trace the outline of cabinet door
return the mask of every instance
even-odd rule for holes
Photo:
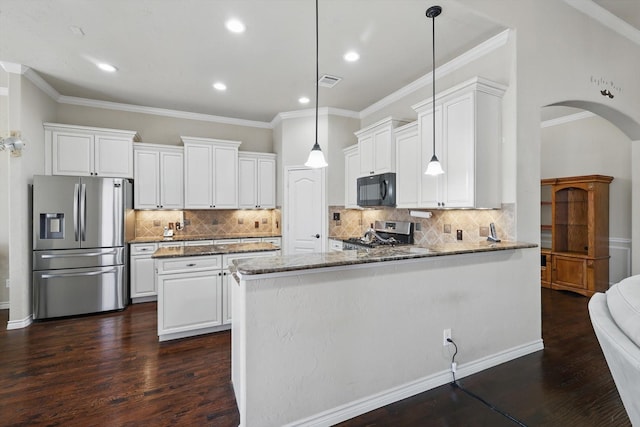
[[[131,280],[130,295],[132,299],[157,295],[155,283],[155,271],[154,260],[150,254],[147,256],[134,256],[130,257],[131,261]]]
[[[204,272],[158,275],[158,335],[172,333],[183,332],[222,325],[221,282],[221,272],[204,271]]]
[[[420,194],[419,207],[434,208],[442,207],[443,198],[443,175],[435,176],[425,175],[424,173],[433,155],[433,118],[432,111],[419,115],[419,126],[421,145],[421,161],[420,176],[421,180],[420,187]],[[436,106],[436,141],[435,148],[438,159],[444,164],[444,157],[442,137],[442,106]],[[445,169],[445,176],[447,172]]]
[[[231,274],[230,271],[225,269],[222,273],[222,324],[232,324],[232,308],[231,287],[233,284],[231,283],[234,279]]]
[[[445,172],[443,176],[444,182],[444,202],[446,207],[453,207],[466,208],[475,206],[475,135],[474,105],[473,94],[471,93],[443,104],[443,118],[444,128],[443,136],[444,140],[442,157],[441,159]]]
[[[52,175],[58,175],[89,176],[93,174],[94,144],[94,136],[89,134],[84,135],[80,134],[60,132],[53,132],[52,137],[52,155],[53,159],[52,170]]]
[[[159,166],[159,152],[152,150],[136,150],[134,163],[135,167],[134,182],[134,209],[155,209],[160,208],[159,195],[159,185],[160,181]]]
[[[390,172],[395,172],[395,153],[392,149],[392,131],[390,127],[376,131],[374,134],[373,151],[374,170],[376,174]]]
[[[239,171],[238,186],[238,208],[256,208],[258,204],[256,199],[257,195],[257,189],[256,187],[258,182],[257,171],[257,159],[254,157],[243,157],[238,158]]]
[[[587,279],[587,260],[582,258],[568,257],[554,254],[552,262],[553,266],[552,275],[552,279],[553,285],[559,285],[565,287],[577,288],[582,289],[586,289]]]
[[[396,135],[396,203],[398,208],[410,208],[417,207],[419,203],[420,187],[423,172],[421,169],[422,164],[421,159],[421,151],[420,140],[416,128],[410,131],[402,132]]]
[[[214,146],[214,164],[213,177],[214,199],[213,207],[219,209],[233,209],[238,208],[238,165],[238,152],[237,148],[222,147]]]
[[[275,208],[276,202],[276,187],[275,183],[276,177],[276,159],[267,159],[259,158],[257,165],[258,171],[257,175],[258,179],[257,184],[257,200],[259,208]]]
[[[360,160],[357,146],[355,148],[349,151],[345,151],[345,208],[358,208],[357,201],[357,179],[360,174]]]
[[[360,166],[360,176],[371,175],[375,173],[374,155],[374,139],[372,134],[368,134],[359,138],[358,144],[359,148]]]
[[[184,199],[183,194],[184,190],[183,171],[184,162],[182,153],[178,152],[160,152],[160,185],[159,189],[160,197],[160,207],[166,209],[181,209],[184,205]]]
[[[207,209],[213,207],[213,172],[212,153],[213,147],[209,145],[192,145],[184,144],[184,207],[194,209]]]
[[[95,156],[94,160],[95,164],[94,171],[94,175],[105,177],[112,177],[133,178],[133,149],[132,140],[128,138],[99,135],[95,135]]]

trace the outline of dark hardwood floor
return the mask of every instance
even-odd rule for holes
[[[155,303],[147,303],[128,307],[124,312],[36,323],[25,329],[6,331],[7,310],[0,311],[0,426],[34,425],[51,426],[237,426],[239,419],[230,379],[230,332],[225,332],[163,343],[157,343]],[[544,350],[515,360],[458,381],[466,388],[529,426],[626,426],[630,424],[589,321],[586,298],[567,293],[542,289]],[[512,426],[517,425],[451,385],[445,385],[344,422],[341,426]],[[463,361],[464,347],[457,356]]]

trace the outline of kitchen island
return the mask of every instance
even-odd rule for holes
[[[331,425],[451,381],[450,367],[453,347],[443,345],[443,331],[449,328],[459,350],[457,376],[462,377],[542,349],[540,313],[540,289],[535,279],[539,266],[537,245],[517,242],[458,244],[429,247],[412,246],[277,257],[268,260],[252,259],[234,261],[236,280],[231,283],[234,318],[232,329],[232,379],[243,427],[294,425]]]
[[[272,257],[279,254],[279,248],[270,243],[259,242],[257,243],[241,243],[213,245],[167,247],[156,250],[152,256],[155,260],[156,282],[158,291],[157,326],[159,340],[164,341],[230,329],[232,318],[230,284],[232,280],[229,267],[232,261],[243,258]]]

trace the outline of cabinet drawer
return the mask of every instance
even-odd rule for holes
[[[215,241],[214,239],[214,244],[218,245],[219,244],[231,244],[240,243],[241,241],[241,239],[216,239]]]
[[[161,248],[181,247],[184,246],[184,242],[180,241],[171,241],[169,242],[162,242],[158,243],[158,247]]]
[[[207,270],[218,270],[221,268],[222,260],[222,255],[217,255],[215,256],[191,257],[182,257],[165,259],[161,259],[156,261],[157,270],[158,274],[164,274],[182,272],[200,271]]]
[[[130,255],[143,255],[147,254],[150,255],[157,250],[157,245],[154,243],[150,243],[146,244],[131,244],[130,247]]]
[[[224,268],[228,268],[232,263],[233,259],[241,259],[261,257],[271,257],[279,255],[279,251],[267,251],[265,252],[257,252],[237,253],[227,254],[222,256],[222,264]]]
[[[186,241],[184,242],[184,246],[198,246],[213,245],[215,241],[211,240],[195,240],[193,241]]]

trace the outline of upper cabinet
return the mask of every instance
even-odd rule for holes
[[[500,208],[502,196],[501,191],[502,97],[507,87],[477,77],[437,95],[436,100],[436,154],[441,162],[445,173],[435,177],[421,174],[419,207],[430,208]],[[421,171],[425,171],[433,153],[433,115],[432,98],[413,106],[418,114],[418,130],[421,143]]]
[[[184,144],[184,208],[189,209],[238,209],[238,148],[241,142],[204,138],[186,137],[181,137]]]
[[[358,209],[357,200],[357,179],[360,175],[360,160],[358,148],[358,144],[343,148],[345,164],[345,208]]]
[[[396,179],[396,206],[399,208],[410,208],[419,206],[420,194],[420,183],[422,174],[421,167],[422,162],[419,153],[421,152],[417,121],[395,129],[396,168],[397,172]]]
[[[133,178],[134,173],[133,162],[133,141],[138,139],[137,132],[133,131],[99,128],[51,123],[44,123],[45,137],[45,173],[55,175],[90,176]]]
[[[264,209],[269,208],[275,208],[276,202],[276,155],[269,153],[239,152],[238,155],[239,179],[238,186],[238,207],[252,209],[260,208]]]
[[[134,145],[134,178],[135,182],[134,193],[134,209],[182,209],[184,205],[183,166],[183,147],[139,143]]]
[[[390,172],[395,172],[395,147],[393,135],[394,128],[398,126],[406,123],[406,121],[402,121],[388,117],[354,133],[358,137],[359,159],[360,164],[359,171],[359,176],[371,175]]]

